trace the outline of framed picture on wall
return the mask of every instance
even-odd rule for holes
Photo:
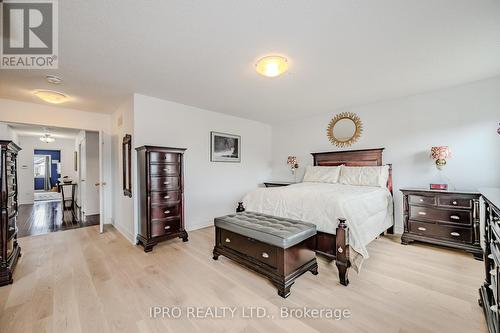
[[[210,157],[212,162],[241,162],[241,137],[238,135],[229,134],[211,131],[211,153]]]

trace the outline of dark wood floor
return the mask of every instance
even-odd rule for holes
[[[43,201],[32,204],[20,205],[17,223],[18,229],[18,237],[23,237],[44,234],[51,232],[78,228],[90,226],[99,224],[99,215],[86,216],[85,221],[78,216],[82,215],[77,211],[74,215],[69,209],[62,212],[62,203],[58,201]]]

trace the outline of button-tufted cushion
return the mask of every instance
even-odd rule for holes
[[[215,226],[253,239],[285,249],[297,244],[306,239],[316,234],[316,227],[314,224],[278,217],[252,212],[244,212],[216,218],[214,220]]]

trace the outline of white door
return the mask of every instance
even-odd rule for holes
[[[78,186],[79,190],[79,195],[80,215],[84,220],[85,214],[86,209],[85,205],[86,191],[86,152],[85,137],[79,142],[79,182]]]
[[[103,233],[104,229],[104,188],[106,185],[103,178],[103,150],[104,144],[103,135],[102,131],[99,131],[99,200],[99,204],[100,226],[100,233]]]

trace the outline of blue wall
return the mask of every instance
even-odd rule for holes
[[[60,155],[60,151],[58,150],[36,150],[38,149],[34,150],[34,155],[50,155],[52,161],[56,160],[60,162],[61,160]],[[57,179],[61,177],[60,176],[57,172],[57,164],[52,163],[51,166],[51,185],[52,187],[56,186],[57,182]],[[34,189],[37,190],[43,190],[44,188],[44,179],[42,178],[34,178]]]

